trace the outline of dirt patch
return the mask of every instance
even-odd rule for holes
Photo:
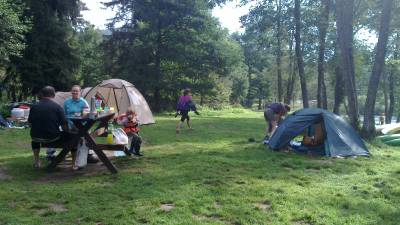
[[[261,210],[265,210],[265,211],[269,209],[271,206],[271,202],[267,200],[268,201],[260,202],[261,203],[256,203],[254,204],[256,208],[260,209]]]
[[[215,201],[214,204],[214,208],[218,209],[221,208],[221,203],[217,201]]]
[[[207,222],[218,222],[218,224],[233,224],[229,221],[223,220],[223,218],[217,215],[193,215],[192,218],[198,221]]]
[[[320,169],[310,168],[309,169],[305,169],[306,172],[316,173],[320,172]]]
[[[13,177],[7,174],[4,168],[0,167],[0,181],[2,181],[11,180]]]
[[[165,204],[161,204],[160,208],[164,211],[167,212],[171,211],[174,207],[175,209],[175,205],[171,203],[167,203]]]
[[[34,181],[34,182],[39,183],[62,183],[79,177],[83,177],[99,175],[103,174],[110,173],[106,167],[100,162],[93,164],[87,164],[87,166],[79,170],[75,171],[72,170],[72,164],[70,160],[67,160],[58,165],[56,169],[52,172],[48,172],[46,173],[41,177]]]
[[[67,210],[63,204],[51,203],[52,204],[48,204],[48,205],[50,209],[51,210],[55,212],[63,212],[67,211]]]
[[[310,221],[304,220],[297,220],[292,222],[294,223],[292,224],[297,225],[313,225]]]

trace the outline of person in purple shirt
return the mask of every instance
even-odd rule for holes
[[[286,104],[278,103],[272,103],[268,105],[267,105],[264,112],[264,117],[268,124],[266,131],[266,139],[272,136],[279,123],[282,119],[282,117],[286,115],[290,110],[290,106]]]
[[[191,110],[198,114],[196,107],[192,100],[192,98],[190,94],[190,88],[189,90],[188,88],[183,91],[183,95],[181,96],[180,97],[176,108],[177,112],[176,116],[180,114],[181,118],[179,122],[176,127],[176,133],[179,133],[183,125],[185,120],[187,121],[187,124],[190,130],[193,130],[192,127],[189,115],[189,113]]]

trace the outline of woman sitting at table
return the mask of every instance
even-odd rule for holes
[[[71,89],[71,98],[68,98],[64,103],[64,111],[67,118],[80,117],[84,118],[87,117],[90,111],[90,108],[88,103],[85,99],[81,97],[81,87],[78,85],[73,85]],[[77,128],[76,128],[71,120],[68,120],[68,125],[71,131],[73,132],[77,132]],[[99,161],[95,158],[94,158],[92,154],[89,154],[88,157],[87,162],[90,163],[96,163]],[[75,154],[72,154],[73,160],[73,165],[75,165],[75,158],[76,160]],[[80,169],[74,166],[73,170]]]

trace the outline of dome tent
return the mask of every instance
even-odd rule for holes
[[[90,103],[92,97],[98,94],[104,98],[105,105],[109,107],[113,107],[117,114],[124,114],[130,106],[136,112],[139,120],[141,124],[150,124],[155,123],[154,118],[148,104],[140,92],[135,88],[133,84],[121,79],[110,79],[102,81],[99,85],[92,88],[86,93],[81,95]]]
[[[357,133],[344,119],[337,115],[325,110],[316,108],[309,108],[307,109],[303,109],[296,111],[281,122],[269,141],[269,147],[275,150],[280,149],[288,145],[292,139],[301,134],[305,130],[311,126],[318,123],[323,123],[325,135],[324,145],[325,155],[330,157],[343,156],[353,156],[357,155],[364,156],[369,156],[369,152],[363,141]]]

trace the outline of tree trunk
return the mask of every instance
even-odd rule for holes
[[[261,110],[262,108],[262,99],[260,96],[258,99],[258,110]]]
[[[336,14],[337,26],[338,42],[340,53],[341,66],[343,74],[345,90],[347,96],[348,108],[348,114],[350,121],[351,125],[357,130],[359,129],[359,120],[358,111],[357,94],[355,84],[355,75],[353,53],[353,16],[354,0],[336,0]]]
[[[321,4],[323,8],[323,10],[320,17],[319,32],[319,41],[318,64],[318,81],[317,100],[317,104],[319,108],[327,109],[327,101],[325,81],[324,75],[325,71],[324,65],[325,61],[325,47],[327,30],[329,25],[329,14],[330,10],[331,0],[321,0]]]
[[[156,112],[160,112],[161,110],[161,95],[160,91],[161,87],[161,59],[162,39],[162,33],[161,29],[162,29],[161,21],[159,18],[157,26],[157,48],[155,52],[155,76],[154,99],[154,111]]]
[[[383,75],[382,84],[383,82],[383,87],[384,103],[384,113],[386,117],[388,114],[389,106],[388,89],[387,91],[388,84],[387,86],[388,80],[387,82],[388,77],[386,73],[384,71]],[[386,120],[385,118],[385,122],[386,124]]]
[[[295,70],[294,62],[293,49],[294,37],[293,32],[292,32],[289,43],[289,75],[287,85],[287,89],[285,101],[286,104],[290,104],[290,103],[293,99],[294,86],[295,82],[295,75],[296,77]]]
[[[388,42],[389,30],[391,14],[391,10],[393,5],[393,0],[383,0],[383,7],[381,17],[381,21],[380,25],[378,41],[376,49],[375,59],[368,87],[368,91],[364,109],[364,118],[362,132],[363,136],[367,138],[372,138],[375,134],[374,111],[377,91],[381,74],[383,70],[385,62],[386,47]]]
[[[281,36],[282,31],[281,26],[281,11],[282,7],[281,0],[277,0],[277,31],[276,35],[277,41],[276,58],[277,68],[277,75],[278,95],[278,101],[281,102],[283,98],[282,78],[281,58],[282,54],[281,45]]]
[[[340,107],[343,102],[344,98],[344,91],[343,82],[344,84],[343,77],[343,73],[341,68],[339,62],[338,58],[336,59],[335,72],[335,85],[334,102],[333,113],[337,114],[338,116],[340,113]],[[336,55],[336,57],[338,57],[340,56]]]
[[[304,67],[303,57],[301,49],[301,40],[300,33],[301,29],[300,14],[300,0],[295,0],[295,7],[294,11],[295,23],[295,41],[296,43],[295,48],[296,52],[297,64],[299,72],[300,82],[302,95],[303,105],[304,109],[309,107],[308,98],[308,94],[306,80],[305,76]]]
[[[396,82],[394,78],[395,73],[395,65],[392,65],[390,69],[389,82],[389,108],[388,112],[386,116],[386,123],[391,123],[395,106],[394,83]],[[396,38],[395,50],[393,54],[393,58],[394,60],[398,60],[398,53],[400,50],[400,37],[399,33],[397,33]]]

